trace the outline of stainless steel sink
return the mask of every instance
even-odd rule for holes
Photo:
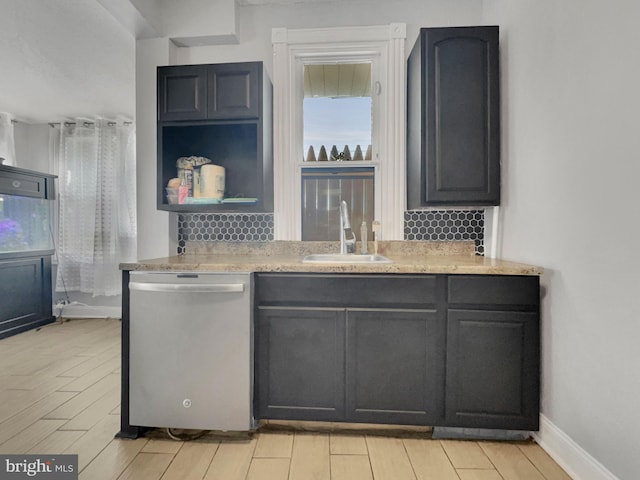
[[[390,259],[384,256],[380,255],[338,254],[313,254],[303,257],[303,263],[330,264],[385,264],[394,263]]]

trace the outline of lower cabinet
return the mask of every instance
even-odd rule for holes
[[[52,313],[51,253],[45,255],[13,254],[0,257],[0,321],[0,339],[53,322],[55,318]]]
[[[438,275],[408,276],[397,275],[397,287],[389,276],[257,274],[256,279],[256,416],[261,419],[275,419],[398,424],[518,430],[538,430],[539,408],[539,277]],[[402,298],[392,309],[390,298]],[[358,293],[367,287],[366,302]]]
[[[431,378],[442,369],[442,349],[438,350],[436,313],[432,310],[409,310],[258,307],[256,352],[258,391],[258,410],[260,418],[304,420],[410,424],[427,424],[436,420],[436,407],[439,399],[433,397],[434,390],[430,386]]]
[[[513,430],[539,430],[539,377],[540,373],[539,292],[539,278],[535,276],[450,275],[447,282],[447,315],[445,419],[447,426],[478,428],[497,428]]]

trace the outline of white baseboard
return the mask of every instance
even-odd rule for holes
[[[70,303],[72,304],[54,306],[53,312],[56,317],[69,318],[121,318],[121,308],[117,306],[93,306]]]
[[[553,423],[545,416],[540,414],[540,431],[534,434],[534,438],[539,445],[570,475],[573,480],[620,480],[587,452],[563,431]]]

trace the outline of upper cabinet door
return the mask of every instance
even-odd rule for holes
[[[206,86],[207,76],[206,65],[181,66],[158,67],[158,120],[165,121],[198,120],[206,118]]]
[[[408,142],[407,146],[408,196],[408,208],[444,205],[498,205],[500,200],[500,163],[499,34],[498,26],[483,27],[423,28],[408,60]]]
[[[262,74],[262,64],[257,62],[251,63],[237,63],[210,65],[208,69],[208,82],[207,86],[208,100],[208,118],[212,119],[245,118],[257,118],[260,113],[261,97],[259,85]]]

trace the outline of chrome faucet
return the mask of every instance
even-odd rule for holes
[[[356,237],[352,230],[349,218],[348,207],[346,201],[342,200],[340,204],[340,254],[355,253]]]

